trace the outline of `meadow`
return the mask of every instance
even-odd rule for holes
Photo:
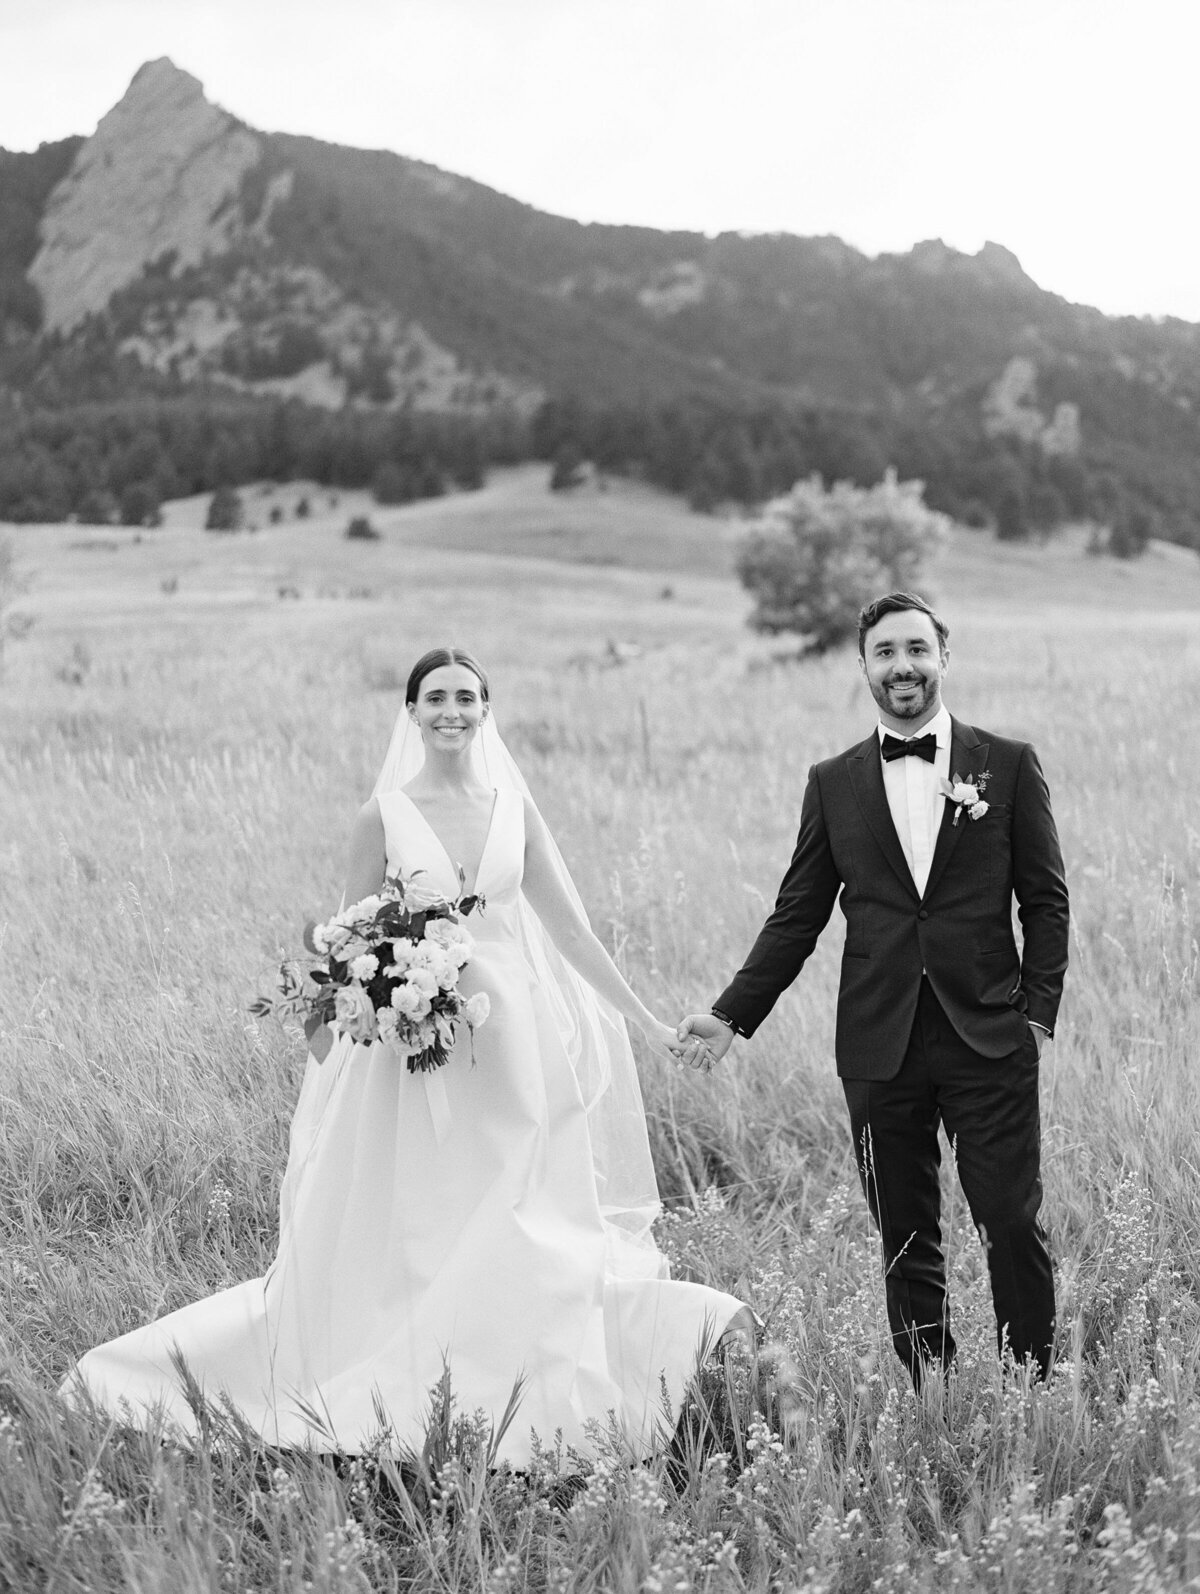
[[[1200,559],[1158,544],[1136,565],[1090,559],[1079,536],[1016,549],[959,531],[929,583],[952,626],[947,702],[960,718],[1035,741],[1051,784],[1073,895],[1072,959],[1058,1037],[1042,1059],[1045,1217],[1057,1263],[1062,1350],[1048,1387],[1000,1374],[982,1254],[945,1159],[959,1365],[938,1397],[917,1401],[887,1344],[878,1256],[857,1184],[831,1052],[839,919],[766,1025],[708,1080],[639,1055],[665,1211],[659,1235],[677,1270],[747,1296],[767,1320],[776,1363],[792,1363],[799,1400],[780,1401],[766,1371],[736,1358],[704,1375],[684,1441],[639,1467],[602,1452],[580,1493],[562,1491],[553,1439],[528,1478],[488,1469],[470,1420],[433,1422],[425,1477],[266,1450],[217,1413],[198,1444],[180,1447],[62,1407],[55,1386],[86,1347],[267,1267],[303,1045],[246,1010],[305,921],[336,903],[349,824],[380,763],[410,660],[451,639],[475,649],[491,669],[498,719],[573,870],[596,927],[651,1006],[668,1020],[714,998],[752,940],[791,849],[808,764],[865,735],[873,710],[850,653],[803,661],[745,630],[746,600],[729,573],[738,525],[695,515],[636,485],[550,496],[542,472],[522,466],[477,493],[372,514],[380,542],[343,539],[355,496],[313,492],[311,517],[292,518],[299,488],[249,490],[260,530],[226,537],[201,532],[201,504],[176,505],[159,531],[70,526],[7,528],[27,627],[4,648],[0,718],[0,1589],[536,1591],[1176,1590],[1200,1584],[1200,949],[1200,760],[1189,684],[1200,667]]]

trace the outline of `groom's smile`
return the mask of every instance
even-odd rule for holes
[[[885,727],[906,735],[915,732],[938,712],[941,706],[940,688],[949,657],[928,614],[915,610],[887,613],[864,637],[860,663]]]

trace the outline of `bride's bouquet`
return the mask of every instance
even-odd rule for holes
[[[461,1019],[473,1031],[486,1021],[490,1006],[486,992],[464,997],[458,988],[460,974],[472,955],[474,942],[459,920],[486,905],[483,896],[462,894],[452,901],[418,881],[419,870],[407,879],[399,875],[385,879],[382,891],[345,908],[327,922],[306,926],[304,944],[316,961],[306,968],[291,960],[280,965],[278,997],[259,997],[250,1007],[251,1014],[301,1020],[312,1052],[323,1061],[337,1032],[367,1046],[378,1040],[404,1056],[410,1072],[429,1072],[446,1064]]]

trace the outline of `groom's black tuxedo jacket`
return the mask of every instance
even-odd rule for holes
[[[997,1059],[1013,1053],[1027,1036],[1029,1019],[1053,1031],[1068,957],[1069,895],[1047,786],[1033,747],[952,721],[951,774],[976,783],[985,770],[987,813],[973,821],[947,798],[924,896],[919,895],[894,826],[884,787],[878,735],[810,769],[796,847],[775,905],[745,963],[715,1005],[745,1036],[753,1033],[809,956],[838,898],[847,922],[837,1012],[836,1053],[839,1075],[852,1079],[889,1079],[899,1070],[909,1039],[923,970],[955,1030],[975,1052]],[[1024,947],[1019,957],[1011,918],[1015,898]]]

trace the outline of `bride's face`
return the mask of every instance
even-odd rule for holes
[[[454,753],[463,751],[471,745],[487,712],[480,681],[473,671],[461,664],[448,664],[430,671],[421,682],[416,703],[409,705],[409,712],[419,729],[426,748]]]

